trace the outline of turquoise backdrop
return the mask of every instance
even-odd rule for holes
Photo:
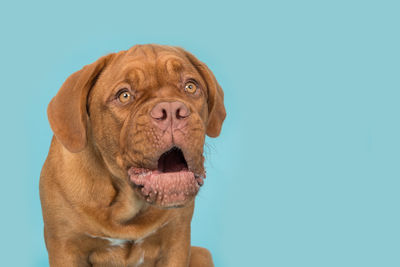
[[[193,53],[211,68],[225,91],[225,100],[228,116],[221,135],[218,139],[207,139],[206,153],[208,175],[205,186],[199,194],[192,229],[192,243],[210,248],[217,267],[272,266],[337,267],[400,266],[400,81],[400,1],[194,1],[3,1],[0,5],[0,24],[1,128],[0,135],[2,176],[0,190],[1,215],[0,226],[1,266],[49,266],[42,231],[43,227],[38,189],[39,174],[47,153],[52,134],[46,116],[47,104],[70,74],[107,53],[127,49],[137,43],[156,43],[182,46]]]

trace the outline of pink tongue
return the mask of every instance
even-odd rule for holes
[[[129,173],[131,181],[137,185],[142,186],[141,192],[149,202],[157,202],[158,204],[165,205],[178,204],[183,202],[192,196],[196,194],[199,189],[199,186],[192,172],[184,170],[177,172],[171,172],[163,173],[157,170],[153,171],[135,168],[131,168],[128,173]]]

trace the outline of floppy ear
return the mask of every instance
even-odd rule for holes
[[[87,142],[87,98],[90,90],[94,85],[101,72],[114,55],[112,54],[99,58],[96,62],[85,66],[82,69],[69,76],[60,89],[55,97],[51,101],[48,106],[47,112],[50,125],[58,141],[59,141],[70,151],[75,153],[85,149]]]
[[[223,91],[221,87],[218,83],[214,75],[211,71],[207,66],[207,65],[200,61],[195,56],[181,48],[180,48],[185,54],[190,61],[196,68],[200,73],[203,78],[206,82],[207,87],[208,91],[208,116],[207,127],[206,131],[207,135],[211,137],[215,137],[219,136],[222,126],[222,124],[226,116],[226,113],[224,105],[224,95]]]

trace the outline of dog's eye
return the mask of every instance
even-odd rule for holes
[[[195,93],[197,90],[197,85],[195,83],[191,82],[187,82],[185,86],[185,91],[191,94]]]
[[[128,91],[122,91],[118,93],[117,97],[121,103],[128,103],[126,102],[130,101],[132,96],[131,95]]]

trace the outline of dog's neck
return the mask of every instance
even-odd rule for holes
[[[121,179],[113,176],[108,169],[101,157],[92,145],[88,145],[85,149],[77,153],[72,153],[65,149],[57,140],[56,149],[61,149],[63,159],[59,162],[64,165],[59,168],[69,172],[70,179],[64,182],[66,186],[65,190],[70,191],[66,195],[70,198],[69,202],[75,206],[83,207],[84,212],[91,217],[96,217],[97,221],[101,222],[101,231],[109,236],[118,236],[122,238],[126,233],[128,238],[134,238],[136,232],[142,234],[147,228],[150,233],[155,228],[159,227],[167,222],[167,218],[171,218],[171,213],[177,212],[173,209],[161,209],[151,206],[143,201],[133,190],[127,179]],[[194,203],[188,205],[189,211],[193,209]],[[67,162],[72,164],[75,168],[68,168]],[[102,195],[97,195],[96,192],[102,192]]]

